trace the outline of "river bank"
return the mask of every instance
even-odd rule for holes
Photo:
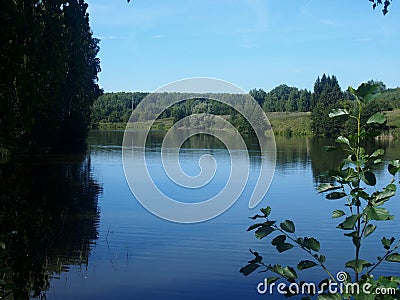
[[[311,129],[311,112],[266,112],[267,115],[273,129],[275,135],[282,136],[312,136],[314,135]],[[389,129],[382,134],[381,138],[396,138],[400,137],[400,109],[384,112],[387,118],[387,125]],[[168,130],[173,124],[173,118],[157,119],[152,126],[152,130]],[[115,123],[104,123],[100,122],[97,126],[97,129],[104,130],[124,130],[126,127],[126,123],[121,122]],[[142,123],[137,123],[130,129],[141,130],[147,130],[150,125],[150,122],[144,122]]]

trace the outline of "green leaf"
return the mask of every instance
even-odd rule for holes
[[[352,90],[349,89],[349,92],[356,96],[365,103],[372,101],[378,94],[380,84],[379,84],[362,83],[357,89],[356,91]]]
[[[378,227],[372,224],[369,224],[365,229],[364,236],[366,237],[373,233],[376,229]]]
[[[380,221],[389,220],[393,220],[394,218],[394,216],[390,214],[388,210],[384,208],[374,207],[370,207],[368,206],[365,210],[366,216],[367,214],[368,219],[373,220]]]
[[[317,191],[320,193],[332,190],[340,189],[341,188],[340,186],[338,187],[333,185],[329,183],[324,183],[320,184],[317,188]]]
[[[267,280],[267,284],[270,284],[278,281],[279,279],[279,277],[275,277],[271,276],[273,277],[268,277]]]
[[[356,188],[352,190],[351,191],[351,195],[354,197],[352,198],[357,197],[367,200],[369,200],[370,197],[371,196],[362,189],[360,188]]]
[[[395,240],[395,238],[393,237],[389,239],[388,239],[384,237],[384,238],[381,239],[381,242],[384,247],[384,249],[389,250],[391,246]]]
[[[385,188],[382,192],[379,192],[377,193],[375,198],[374,199],[375,205],[378,206],[383,204],[391,198],[396,194],[396,191],[394,190]]]
[[[340,199],[346,196],[346,193],[342,192],[333,192],[325,196],[329,200],[333,200]]]
[[[342,210],[334,210],[332,213],[332,218],[337,218],[341,217],[345,215],[345,212]]]
[[[330,280],[326,278],[327,279],[324,279],[318,283],[318,288],[322,291],[327,291],[329,287],[329,283],[332,281]]]
[[[281,244],[285,242],[286,238],[286,236],[284,235],[280,235],[276,237],[271,241],[271,244],[274,246],[278,246],[276,245]]]
[[[373,265],[367,261],[360,259],[356,259],[354,260],[353,260],[346,262],[345,267],[346,267],[350,268],[359,273],[366,267],[369,267]]]
[[[302,270],[314,267],[314,266],[318,266],[317,265],[315,262],[308,260],[303,260],[299,262],[297,266],[298,270]]]
[[[249,261],[249,263],[261,263],[262,259],[262,257],[258,255],[258,254],[259,253],[255,252],[257,254],[256,257],[252,260]]]
[[[386,118],[384,114],[380,112],[373,114],[367,121],[367,124],[377,123],[378,124],[383,124],[386,120]]]
[[[248,231],[250,231],[262,226],[264,224],[262,223],[256,223],[258,224],[254,224],[250,226],[249,227],[247,230]]]
[[[284,268],[283,269],[283,276],[288,279],[297,279],[297,277],[298,277],[296,272],[292,267],[288,266]]]
[[[383,155],[384,155],[385,151],[382,149],[377,149],[377,150],[373,152],[370,156],[370,158],[377,157]]]
[[[376,182],[376,178],[375,174],[370,171],[365,171],[367,172],[364,172],[363,176],[363,180],[366,184],[371,186],[375,186],[377,181]]]
[[[249,218],[254,220],[258,218],[265,218],[265,216],[263,215],[257,215],[259,214],[255,215],[251,217],[249,217]]]
[[[241,273],[245,275],[246,276],[247,276],[253,272],[259,267],[260,267],[260,265],[253,263],[251,263],[247,265],[246,266],[241,268],[239,271]]]
[[[295,227],[294,223],[290,220],[286,220],[286,221],[280,224],[281,229],[285,231],[290,233],[294,233],[295,231]]]
[[[276,264],[272,266],[269,266],[269,270],[270,270],[275,273],[279,275],[283,276],[283,269],[281,265],[277,264]]]
[[[347,144],[346,145],[350,146],[350,142],[349,141],[346,137],[340,136],[335,140],[337,143],[343,144]]]
[[[357,236],[358,233],[355,231],[348,233],[344,233],[345,236],[349,237],[353,237]]]
[[[7,247],[6,246],[4,242],[0,242],[0,248],[2,248],[3,250]]]
[[[249,252],[250,250],[250,254],[251,253],[256,257],[252,260],[248,261],[248,263],[260,263],[262,260],[262,256],[260,256],[258,252],[254,251],[253,252],[250,248]]]
[[[284,268],[282,268],[282,266],[278,264],[271,266],[270,265],[269,270],[285,278],[289,281],[292,282],[296,279],[297,279],[297,274],[293,268],[288,266]]]
[[[344,222],[341,223],[336,227],[344,230],[349,230],[353,229],[356,223],[360,217],[360,215],[352,215],[348,217],[347,217]]]
[[[256,230],[255,234],[256,238],[261,239],[267,236],[274,231],[275,231],[275,229],[269,226],[267,226],[263,225]]]
[[[290,249],[294,247],[292,244],[288,243],[280,243],[282,244],[278,244],[276,247],[276,249],[277,249],[279,253],[281,253]]]
[[[303,241],[303,242],[302,246],[308,249],[318,252],[320,249],[320,245],[319,241],[314,238],[310,237],[312,238],[305,237]]]
[[[317,258],[320,263],[325,263],[326,259],[327,258],[323,255],[321,255]]]
[[[395,253],[391,254],[386,257],[386,261],[395,262],[400,262],[400,254],[398,253]]]
[[[332,118],[344,115],[349,115],[349,112],[345,109],[332,109],[331,113],[329,113],[329,117]]]
[[[395,191],[397,190],[397,186],[395,184],[391,183],[392,184],[388,184],[385,188],[385,190]]]
[[[400,168],[400,160],[393,160],[388,166],[388,170],[390,174],[394,176],[399,170]]]
[[[269,285],[275,282],[281,278],[278,277],[268,277],[267,280],[267,285]]]
[[[269,206],[265,207],[267,208],[261,208],[260,211],[265,215],[263,216],[267,217],[269,216],[271,211],[271,207]]]

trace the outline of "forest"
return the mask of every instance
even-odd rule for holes
[[[278,86],[267,92],[262,89],[252,89],[249,93],[258,103],[268,115],[273,126],[280,123],[276,120],[285,116],[293,116],[296,121],[311,118],[308,132],[317,135],[334,136],[340,132],[349,132],[354,125],[349,122],[341,122],[340,118],[333,121],[327,116],[331,109],[341,106],[351,106],[354,102],[351,93],[342,90],[335,75],[323,75],[315,80],[313,92],[306,89],[300,89],[283,84]],[[149,93],[138,92],[132,93],[106,93],[98,98],[93,105],[91,119],[93,129],[106,124],[121,124],[121,129],[127,123],[132,111]],[[160,115],[159,119],[169,120],[175,122],[194,113],[208,113],[225,116],[230,116],[231,123],[242,133],[251,133],[252,131],[247,121],[232,108],[216,101],[198,98],[184,101],[169,108]],[[372,80],[368,82],[379,85],[379,92],[374,101],[370,103],[362,110],[366,116],[379,111],[392,111],[400,108],[400,88],[389,89],[381,82]],[[299,135],[307,133],[304,127]],[[234,98],[238,95],[229,95]],[[385,127],[380,129],[389,129]]]
[[[148,93],[108,93],[102,96],[103,90],[99,87],[97,75],[100,71],[99,48],[99,40],[94,37],[89,23],[88,6],[84,0],[20,0],[0,3],[0,23],[8,25],[0,27],[0,154],[1,158],[20,153],[49,153],[74,150],[84,147],[88,129],[98,127],[105,123],[126,123],[132,111]],[[312,123],[309,132],[330,136],[335,134],[339,128],[334,124],[328,122],[326,111],[341,102],[351,100],[351,95],[342,91],[335,76],[324,75],[315,82],[313,91],[288,86],[283,84],[267,92],[262,89],[254,89],[249,92],[266,112],[312,112]],[[161,117],[176,121],[192,113],[207,112],[220,115],[231,116],[231,122],[242,132],[252,132],[251,128],[244,118],[232,109],[219,103],[210,103],[203,99],[194,99],[177,105],[164,112]],[[387,90],[382,82],[381,94],[371,110],[392,110],[400,107],[399,88]],[[374,8],[381,6],[385,15],[391,2],[371,1]]]
[[[100,62],[97,56],[99,49],[99,40],[94,38],[89,24],[88,5],[82,0],[19,0],[17,1],[0,1],[0,43],[0,153],[2,157],[18,153],[48,153],[75,149],[83,146],[90,121],[91,105],[102,92],[97,83],[97,75],[100,70]]]

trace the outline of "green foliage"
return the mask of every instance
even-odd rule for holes
[[[302,136],[315,134],[332,136],[340,134],[347,134],[356,130],[356,122],[352,119],[344,120],[350,109],[354,109],[354,96],[349,92],[342,93],[336,78],[324,75],[316,80],[314,94],[307,90],[300,90],[283,84],[267,92],[262,89],[253,89],[249,93],[266,112],[273,128],[275,135],[294,136]],[[93,105],[91,117],[92,121],[90,125],[94,128],[116,128],[123,129],[132,111],[136,106],[149,93],[124,93],[107,93],[98,98]],[[166,119],[173,118],[174,123],[194,113],[208,113],[222,116],[227,119],[242,133],[252,133],[252,129],[247,120],[233,109],[222,103],[205,99],[198,98],[184,101],[176,104],[162,113],[159,119]],[[374,101],[370,101],[364,106],[361,114],[363,122],[370,116],[378,112],[392,110],[400,106],[400,89],[387,89],[382,82],[376,82],[371,80],[370,83],[378,86],[379,93],[374,94]],[[374,123],[369,125],[368,129],[371,134],[373,130],[389,130],[385,134],[400,135],[400,124],[397,112],[393,110],[388,116],[388,122],[383,124]],[[328,114],[330,107],[334,107],[332,103],[345,105],[345,109],[337,109]],[[153,114],[154,107],[149,107],[143,118],[148,120]],[[226,94],[225,97],[241,98],[237,95]],[[331,120],[332,116],[341,116],[344,118]],[[169,97],[180,96],[170,94]],[[163,128],[168,129],[168,124]]]
[[[355,103],[347,108],[333,109],[329,116],[333,118],[350,118],[355,120],[356,130],[347,136],[340,136],[335,140],[339,147],[329,148],[331,150],[341,148],[348,154],[339,164],[337,169],[328,171],[327,182],[321,183],[317,188],[318,192],[323,193],[328,200],[344,201],[346,210],[337,209],[332,212],[332,218],[342,218],[336,228],[343,230],[345,238],[350,238],[354,246],[354,258],[344,263],[344,267],[351,269],[354,273],[354,279],[353,283],[362,284],[368,283],[374,287],[398,288],[400,284],[399,278],[394,276],[380,277],[375,281],[373,271],[384,261],[396,263],[400,262],[400,255],[396,250],[400,247],[400,243],[395,237],[387,238],[382,238],[383,254],[373,262],[366,261],[360,257],[360,251],[365,239],[375,232],[378,222],[393,220],[394,216],[383,206],[395,196],[397,188],[395,177],[400,171],[400,160],[395,160],[390,162],[387,169],[392,178],[386,186],[380,189],[377,185],[378,180],[374,172],[374,166],[383,162],[380,158],[385,152],[381,149],[377,149],[369,154],[363,146],[364,141],[373,136],[368,133],[368,126],[385,124],[386,118],[382,113],[378,112],[363,118],[363,109],[369,103],[375,101],[379,85],[372,83],[361,84],[357,90],[349,87],[349,92],[353,95]],[[325,265],[325,256],[320,253],[321,246],[318,240],[312,237],[297,237],[295,233],[295,226],[292,221],[287,220],[277,225],[275,220],[268,219],[272,208],[267,207],[268,214],[254,216],[252,219],[265,219],[264,223],[260,223],[250,226],[248,230],[254,230],[266,232],[262,238],[272,235],[271,245],[279,252],[287,251],[294,247],[299,247],[307,254],[310,260],[301,260],[297,265],[297,270],[301,271],[313,267],[320,267],[325,271],[328,277],[320,283],[330,281],[338,283],[336,279]],[[251,251],[257,254],[257,259],[252,261],[253,269],[248,266],[239,270],[247,276],[261,266],[263,272],[271,272],[289,282],[301,283],[293,267],[288,266],[284,268],[278,265],[267,265],[258,253]],[[318,299],[339,299],[352,297],[356,299],[376,299],[363,291],[346,291],[341,294],[331,294],[327,293],[318,295]],[[397,299],[398,292],[394,295],[385,295],[385,299]],[[352,283],[348,275],[347,283]],[[306,295],[308,300],[314,295]],[[278,236],[273,237],[277,232]]]
[[[257,91],[253,90],[249,93],[261,104],[262,103],[264,111],[271,112],[303,112],[310,111],[311,93],[307,90],[300,90],[295,87],[290,87],[284,84],[283,84],[276,87],[267,93],[262,90]],[[256,99],[263,97],[263,100],[259,101]]]
[[[342,118],[332,120],[329,115],[329,112],[338,106],[340,102],[344,100],[344,95],[335,76],[326,76],[324,73],[321,78],[318,77],[314,85],[314,91],[311,102],[313,107],[311,116],[312,120],[311,128],[314,133],[318,135],[324,135],[330,137],[340,134],[343,128]],[[345,110],[341,111],[331,111],[336,116],[341,116],[346,114]]]
[[[140,101],[146,97],[149,93],[143,93],[138,92],[134,93],[106,93],[101,96],[95,100],[92,107],[91,118],[91,127],[97,127],[101,123],[125,123],[125,126],[128,121],[133,109],[138,105]]]
[[[190,115],[204,113],[217,115],[229,120],[234,127],[240,132],[246,134],[254,133],[253,129],[249,122],[235,109],[220,101],[210,100],[216,98],[220,99],[227,98],[231,102],[235,103],[235,108],[240,108],[247,112],[247,116],[252,116],[253,112],[253,107],[249,106],[245,95],[241,94],[204,94],[200,95],[177,93],[160,93],[158,94],[151,94],[155,101],[151,104],[141,108],[141,114],[135,124],[142,122],[145,127],[156,119],[158,126],[153,126],[152,129],[157,130],[166,130],[171,127],[170,120],[172,119],[174,123],[181,120]],[[133,110],[149,93],[107,93],[98,98],[93,105],[92,114],[92,127],[96,128],[101,127],[103,123],[127,123]],[[181,127],[194,128],[200,125],[195,123],[194,117],[191,123],[187,120],[181,123]],[[263,126],[264,131],[271,128],[266,128],[265,123],[261,122],[257,125]],[[177,103],[165,109],[173,99]],[[253,116],[253,123],[260,119]]]
[[[89,17],[87,13],[87,4],[82,0],[47,0],[43,1],[33,0],[25,1],[17,0],[15,1],[2,1],[0,5],[0,38],[2,42],[0,49],[0,148],[12,153],[21,152],[46,152],[83,143],[90,120],[90,108],[92,103],[102,93],[97,84],[97,75],[100,70],[100,63],[97,57],[99,40],[93,38],[89,23]]]
[[[380,110],[384,110],[389,111],[398,108],[400,108],[400,88],[395,88],[393,89],[386,89],[380,90],[380,94],[378,94],[374,101],[380,108]]]
[[[262,89],[252,89],[254,90],[250,90],[249,94],[254,98],[261,107],[263,106],[265,99],[267,95],[267,93]]]
[[[378,5],[382,5],[383,7],[382,11],[383,15],[386,15],[388,12],[388,8],[391,3],[391,0],[383,0],[385,1],[379,0],[370,0],[368,1],[372,2],[373,9],[375,9]]]

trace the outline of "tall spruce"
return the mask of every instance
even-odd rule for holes
[[[336,77],[334,75],[330,76],[324,75],[320,78],[318,77],[314,85],[314,92],[311,99],[312,109],[312,130],[315,134],[329,136],[329,137],[337,135],[342,130],[343,124],[340,119],[340,118],[333,120],[329,118],[329,113],[333,108],[338,107],[340,102],[344,97]]]

